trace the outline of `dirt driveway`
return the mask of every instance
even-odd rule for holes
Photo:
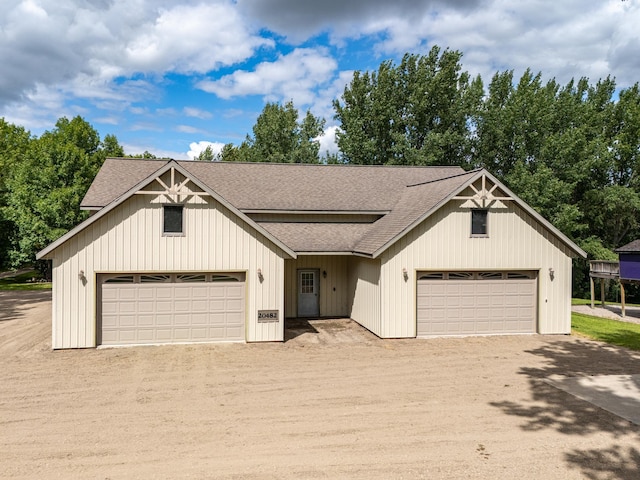
[[[37,292],[0,293],[0,478],[83,478],[104,479],[143,478],[304,479],[324,478],[391,479],[520,479],[637,478],[640,467],[640,428],[543,382],[550,375],[640,374],[640,354],[565,336],[531,336],[420,340],[380,340],[347,320],[295,325],[285,343],[206,345],[63,351],[50,351],[50,294]]]

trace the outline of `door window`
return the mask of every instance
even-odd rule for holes
[[[300,293],[305,294],[314,294],[314,272],[301,272],[300,287]]]

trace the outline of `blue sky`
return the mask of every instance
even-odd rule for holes
[[[251,130],[266,101],[292,102],[303,112],[308,109],[327,120],[326,134],[321,139],[323,150],[335,151],[332,100],[339,97],[355,70],[374,70],[383,60],[399,61],[405,52],[426,54],[434,44],[462,51],[464,69],[488,82],[496,71],[510,69],[518,76],[528,67],[562,83],[584,75],[594,81],[612,74],[622,89],[640,81],[640,0],[557,1],[467,0],[327,0],[323,2],[298,0],[221,0],[217,1],[165,0],[2,0],[0,12],[0,116],[37,134],[52,128],[59,117],[81,115],[97,129],[102,137],[114,133],[130,155],[146,151],[177,159],[191,158],[209,144],[217,150],[225,143],[239,144]]]

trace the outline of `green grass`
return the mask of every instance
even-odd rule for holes
[[[47,290],[51,289],[51,282],[33,282],[32,279],[37,279],[41,278],[37,271],[33,270],[28,272],[13,276],[0,279],[0,290]]]
[[[572,298],[571,304],[574,305],[590,305],[591,302],[590,299]],[[599,300],[596,300],[596,304],[598,301]]]
[[[585,315],[577,313],[572,313],[572,333],[581,336],[595,340],[629,348],[635,350],[640,351],[640,324],[631,323]]]
[[[592,300],[588,299],[576,298],[572,298],[571,305],[590,305]],[[605,301],[606,305],[621,305],[621,302]],[[594,305],[598,307],[601,303],[599,295],[598,297],[594,299]],[[640,304],[634,303],[625,302],[625,306],[640,306]]]

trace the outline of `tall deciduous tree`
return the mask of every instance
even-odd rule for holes
[[[346,162],[362,164],[466,165],[469,161],[473,145],[473,126],[483,95],[482,83],[479,77],[472,81],[467,72],[462,72],[460,61],[462,55],[459,51],[443,50],[436,46],[425,56],[406,54],[398,66],[389,61],[383,62],[377,72],[356,72],[351,82],[345,89],[341,100],[334,100],[335,118],[340,121],[340,130],[337,135],[337,141]]]
[[[17,241],[17,229],[15,223],[11,218],[7,206],[10,198],[9,181],[24,152],[26,151],[31,140],[30,134],[22,127],[7,123],[4,118],[0,118],[0,268],[8,267],[9,261],[9,253],[13,248]]]
[[[317,139],[323,132],[326,120],[314,116],[309,110],[301,121],[294,103],[290,101],[283,105],[276,103],[267,103],[259,116],[252,130],[253,136],[247,135],[246,139],[239,147],[235,147],[231,144],[225,145],[219,155],[219,159],[225,161],[237,161],[287,163],[318,163],[320,143]]]
[[[36,252],[86,218],[86,212],[81,212],[78,205],[107,155],[122,152],[114,136],[105,137],[106,144],[100,142],[99,133],[81,117],[76,117],[71,120],[61,118],[54,129],[31,141],[14,169],[8,184],[11,193],[6,210],[9,218],[15,225],[18,240],[10,251],[11,260],[14,265],[32,262]]]

